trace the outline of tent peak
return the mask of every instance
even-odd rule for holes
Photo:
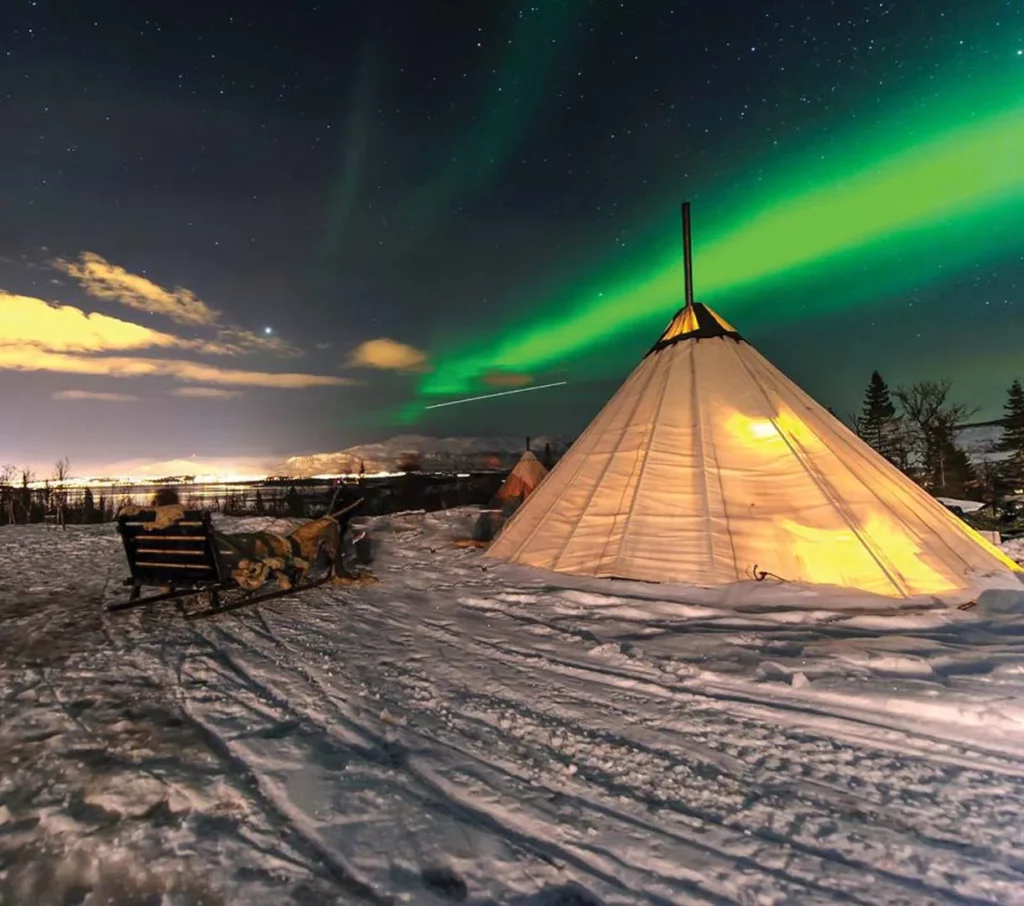
[[[692,339],[696,340],[720,337],[727,337],[740,342],[745,342],[743,338],[731,324],[705,304],[697,302],[689,302],[677,312],[659,338],[646,355],[657,352],[680,341]]]

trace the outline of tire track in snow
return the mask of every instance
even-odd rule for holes
[[[587,675],[589,681],[621,688],[642,688],[649,693],[680,701],[703,699],[728,705],[736,713],[742,713],[767,722],[779,722],[779,710],[824,721],[833,732],[842,723],[888,732],[900,737],[900,744],[911,746],[917,754],[932,759],[938,756],[937,749],[958,749],[960,760],[952,762],[962,767],[976,766],[982,758],[986,768],[1024,781],[1024,765],[999,747],[992,748],[934,735],[926,724],[912,735],[900,726],[897,717],[878,717],[869,712],[835,705],[828,710],[811,702],[793,700],[782,695],[757,695],[752,690],[717,688],[714,682],[695,677],[684,683],[666,683],[655,669],[640,665],[640,670],[626,670],[618,667],[545,652],[539,648],[522,648],[499,641],[472,640],[523,661],[539,661],[552,666],[555,672],[565,675]],[[855,732],[850,737],[859,743],[878,744],[875,740]]]
[[[441,809],[478,832],[490,833],[551,865],[571,865],[590,877],[624,893],[630,891],[619,878],[553,839],[516,826],[507,814],[503,820],[480,808],[470,799],[460,793],[458,788],[442,780],[422,757],[410,754],[401,765],[388,765],[404,774],[420,789],[421,804],[429,808]],[[256,681],[266,693],[275,697],[282,708],[329,734],[331,730],[322,721],[297,707],[292,699],[279,696],[270,687]],[[688,880],[673,877],[664,881],[677,885],[711,904],[724,904],[732,902]],[[293,671],[301,675],[317,692],[323,703],[337,713],[338,704],[310,674],[306,667],[292,660],[290,665]],[[247,645],[250,651],[267,659],[272,657],[250,642],[222,627],[217,627],[218,632],[231,638],[236,644]],[[674,901],[649,893],[644,896],[645,901],[662,906],[671,906]]]
[[[467,799],[459,795],[457,788],[440,780],[422,759],[410,756],[409,762],[402,766],[430,795],[424,798],[424,804],[435,806],[440,805],[478,830],[493,833],[514,843],[550,864],[572,864],[589,876],[598,878],[610,886],[625,891],[621,881],[595,865],[580,860],[579,856],[550,838],[537,836],[521,828],[516,828],[480,809]],[[701,890],[700,895],[708,902],[723,902],[711,891]],[[691,882],[685,883],[673,877],[671,883],[680,883],[693,894],[699,891]],[[309,674],[305,667],[293,661],[292,667],[302,673]],[[647,902],[673,902],[648,895]],[[233,639],[239,643],[245,641],[232,632]],[[295,711],[294,703],[289,700],[288,707]]]
[[[913,885],[919,883],[923,884],[919,891],[928,890],[949,902],[990,902],[983,899],[962,898],[956,892],[945,887],[941,888],[932,888],[926,883],[917,878],[891,873],[894,882]],[[808,851],[834,861],[841,861],[846,860],[851,867],[870,871],[874,866],[859,862],[841,854],[834,854],[811,846]],[[528,652],[529,660],[551,660],[535,648]],[[955,851],[961,856],[967,855],[961,848],[954,846],[950,847],[947,841],[936,841],[939,848],[949,848]],[[446,636],[451,636],[450,623],[442,628],[435,625],[431,628],[435,633],[439,631]],[[909,823],[892,829],[898,834],[906,834],[908,828],[913,829],[913,825]],[[1013,873],[1017,876],[1006,879],[1006,884],[1020,883],[1020,876]],[[573,663],[573,668],[589,671],[590,665],[581,666]],[[502,648],[505,654],[523,655],[521,651],[510,652],[507,648]],[[480,639],[463,639],[470,645],[480,643]],[[650,682],[646,679],[640,684],[646,686]],[[778,837],[768,837],[775,842],[779,842]],[[793,844],[793,840],[784,840],[780,842]],[[763,723],[766,715],[758,715]],[[987,865],[990,869],[997,866]],[[423,625],[430,625],[427,620]],[[770,713],[766,719],[771,720]],[[721,717],[721,711],[717,716]],[[633,677],[628,678],[633,681]]]
[[[235,790],[266,819],[275,833],[291,839],[292,846],[308,860],[300,863],[281,851],[268,852],[252,839],[240,837],[240,841],[251,847],[304,870],[312,876],[328,878],[341,894],[375,904],[390,904],[393,900],[381,896],[301,826],[301,816],[295,814],[262,783],[258,775],[219,733],[197,714],[186,692],[188,666],[198,660],[213,664],[258,695],[265,689],[242,670],[201,632],[191,625],[183,622],[170,623],[153,612],[137,612],[109,621],[112,632],[119,636],[123,650],[131,653],[126,659],[141,675],[146,676],[155,668],[169,674],[171,682],[164,685],[172,690],[180,713],[222,765],[222,775]],[[158,621],[157,655],[152,654],[154,621]],[[248,709],[250,705],[233,696],[236,705]],[[266,719],[266,710],[262,713],[252,712],[255,717]],[[196,680],[196,686],[204,686],[205,680],[201,677]],[[174,649],[178,649],[176,658],[169,655]],[[180,620],[181,606],[174,615]]]
[[[705,809],[689,807],[684,804],[688,797],[682,794],[674,797],[655,796],[640,788],[617,780],[614,774],[595,769],[577,758],[574,763],[581,766],[575,776],[605,790],[610,796],[624,796],[655,809],[672,811],[697,819],[706,825],[719,827],[740,834],[749,833],[767,842],[791,848],[807,855],[817,857],[826,863],[838,863],[859,871],[883,876],[905,887],[914,894],[913,902],[919,902],[918,893],[927,891],[940,897],[936,902],[992,902],[985,900],[963,900],[945,888],[936,889],[914,877],[878,869],[878,863],[851,858],[838,851],[808,844],[765,828],[744,826],[742,811],[738,818],[731,821]],[[773,783],[767,788],[766,795],[758,795],[758,801],[799,801],[802,808],[823,807],[834,813],[837,805],[844,809],[849,803],[837,803],[834,797],[810,797],[806,794],[793,796],[793,784],[784,789]],[[952,846],[946,841],[939,841],[919,833],[910,823],[894,827],[890,820],[887,828],[903,834],[911,833],[923,842],[932,844],[937,848],[951,849],[960,857],[979,854],[965,852],[966,847]],[[639,749],[623,739],[621,747],[627,750],[626,758]],[[878,816],[860,814],[860,822],[872,821],[877,829],[878,824],[873,822]],[[1006,879],[1006,884],[1019,885],[1023,879],[1019,877]],[[780,875],[758,862],[761,871]],[[562,753],[551,749],[550,758],[556,758]],[[801,883],[813,888],[806,878],[800,878]],[[884,902],[895,902],[889,893]],[[653,774],[657,771],[649,770],[644,773]],[[577,747],[585,748],[585,743]]]
[[[217,753],[242,791],[255,800],[280,829],[286,829],[295,840],[296,844],[323,867],[341,891],[378,906],[394,903],[393,898],[381,894],[349,864],[321,842],[311,829],[303,828],[303,816],[288,804],[287,798],[268,789],[268,783],[246,759],[206,721],[198,714],[185,693],[183,680],[186,665],[192,660],[186,651],[178,666],[180,704],[187,718],[203,736],[211,750]],[[197,655],[226,667],[253,692],[267,697],[280,709],[288,709],[287,703],[278,698],[269,687],[260,682],[218,647],[202,631],[189,626],[190,633],[207,649]]]
[[[841,854],[819,848],[804,846],[803,850],[806,854],[820,858],[828,862],[843,864],[852,869],[860,871],[872,871],[876,874],[882,874],[898,885],[909,888],[907,892],[917,895],[915,901],[920,902],[920,893],[931,894],[940,898],[935,902],[985,903],[994,901],[975,898],[963,898],[948,889],[934,889],[918,879],[878,871],[877,867],[853,860]],[[768,843],[787,846],[801,851],[801,845],[788,838],[779,835],[761,834]],[[728,827],[713,815],[683,811],[687,814],[712,824],[718,823],[721,827]],[[612,793],[628,794],[637,797],[637,790],[627,787],[612,789]],[[650,804],[665,808],[665,803],[658,801]],[[740,831],[740,828],[732,827],[732,831]],[[764,871],[765,867],[761,865],[760,870]],[[895,902],[891,898],[887,902]],[[604,786],[610,785],[605,781]],[[443,744],[445,740],[438,740]]]

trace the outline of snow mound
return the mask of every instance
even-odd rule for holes
[[[1024,537],[1006,540],[1001,545],[1001,549],[1010,557],[1020,564],[1024,566]]]

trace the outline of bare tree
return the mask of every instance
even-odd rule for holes
[[[906,435],[905,439],[910,455],[910,463],[930,490],[943,493],[954,480],[949,468],[954,467],[958,472],[963,470],[965,458],[956,443],[956,430],[979,410],[950,400],[951,380],[945,379],[938,381],[925,381],[896,389],[894,395],[899,403]]]
[[[21,488],[20,501],[20,506],[23,511],[25,524],[29,523],[31,511],[31,492],[29,488],[30,483],[35,480],[35,472],[28,466],[23,466],[20,471]]]
[[[69,459],[65,456],[55,464],[53,473],[54,489],[53,499],[56,510],[58,524],[66,531],[66,522],[65,511],[68,497],[68,493],[65,484],[70,476],[70,466]]]
[[[15,520],[14,515],[14,480],[18,470],[14,464],[1,464],[0,469],[0,511],[3,517],[0,522],[4,521],[8,524],[13,524]]]

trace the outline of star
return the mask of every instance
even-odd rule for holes
[[[270,336],[268,335],[272,335],[273,331],[274,330],[270,327],[268,326],[264,328],[264,334]]]

